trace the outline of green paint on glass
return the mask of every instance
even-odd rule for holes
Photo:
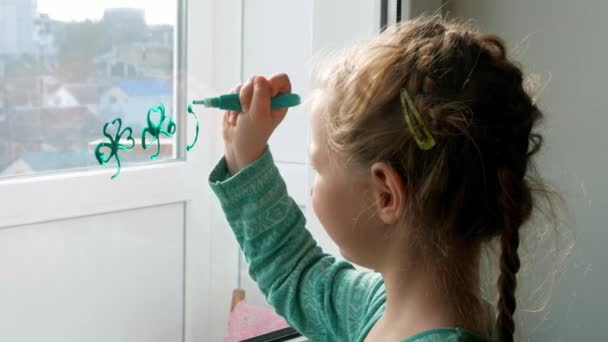
[[[111,178],[113,181],[120,173],[121,165],[118,153],[119,150],[129,151],[133,149],[135,145],[135,141],[132,136],[132,127],[126,127],[122,130],[122,121],[119,117],[110,122],[105,123],[103,129],[103,135],[108,138],[111,142],[102,142],[97,144],[94,152],[97,160],[100,165],[108,164],[113,157],[116,161],[117,167],[117,171]],[[106,131],[110,125],[115,126],[113,125],[119,125],[113,137]],[[127,135],[125,139],[131,143],[130,146],[125,145],[120,143],[120,142],[126,132]],[[107,149],[109,152],[103,152],[102,149]]]
[[[132,135],[132,128],[128,127],[122,128],[122,121],[119,117],[110,122],[105,123],[103,129],[103,135],[108,138],[111,142],[102,142],[97,145],[94,152],[96,158],[100,165],[108,164],[114,158],[116,161],[117,167],[117,171],[111,178],[113,181],[120,174],[121,164],[118,153],[118,151],[131,151],[135,146],[135,141]],[[144,150],[149,150],[155,142],[157,148],[155,153],[150,156],[151,161],[157,159],[160,154],[161,143],[160,141],[161,135],[170,138],[174,136],[177,130],[177,125],[171,117],[167,116],[165,106],[161,103],[155,107],[149,109],[147,113],[146,126],[142,131],[141,136],[141,145]],[[203,100],[196,100],[187,106],[188,113],[193,116],[196,121],[195,132],[195,136],[192,143],[186,146],[186,151],[192,151],[198,140],[200,126],[198,116],[193,109],[193,105],[204,105],[208,107],[216,107],[228,110],[234,110],[241,111],[240,103],[238,94],[228,94],[215,98],[211,98]],[[281,94],[272,99],[271,104],[271,109],[295,106],[300,103],[300,97],[296,94]],[[107,130],[110,125],[119,125],[114,136],[110,135]],[[120,144],[121,139],[127,140],[131,145]],[[153,120],[152,115],[158,116],[157,120]],[[128,135],[123,139],[124,133]]]
[[[193,141],[192,144],[188,145],[186,148],[187,151],[191,151],[191,150],[196,144],[198,139],[199,129],[199,121],[198,117],[194,111],[193,110],[192,105],[188,105],[187,109],[188,113],[193,115],[196,120],[195,136]]]
[[[153,160],[157,159],[160,153],[160,136],[161,134],[167,137],[172,137],[176,131],[176,125],[172,118],[166,115],[165,108],[162,103],[157,106],[148,110],[147,117],[147,127],[144,128],[141,135],[142,147],[146,150],[150,149],[151,145],[156,141],[157,149],[156,153],[149,157]],[[151,116],[154,112],[159,114],[158,121],[154,122],[152,121]],[[147,141],[146,137],[147,137],[146,133],[151,136],[151,141]],[[162,127],[167,121],[166,128]]]

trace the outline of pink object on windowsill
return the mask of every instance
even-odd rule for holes
[[[239,301],[234,307],[230,315],[228,326],[228,333],[224,342],[235,342],[285,328],[289,326],[283,319],[269,308],[249,305],[244,301]]]

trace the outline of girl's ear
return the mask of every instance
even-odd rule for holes
[[[402,178],[393,167],[384,162],[376,162],[370,167],[372,193],[377,206],[378,217],[386,224],[393,224],[398,222],[402,217],[405,211],[406,197],[404,183]]]

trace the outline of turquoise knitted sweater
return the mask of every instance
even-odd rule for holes
[[[371,328],[384,312],[386,297],[383,280],[378,273],[356,270],[349,262],[339,261],[322,251],[305,227],[305,217],[295,202],[288,195],[285,183],[281,177],[268,148],[259,159],[232,177],[227,170],[225,159],[221,160],[210,174],[209,183],[219,199],[228,221],[249,265],[249,273],[273,308],[293,327],[313,341],[363,341]],[[427,331],[404,340],[408,342],[455,341],[485,341],[477,336],[460,328],[441,328]]]

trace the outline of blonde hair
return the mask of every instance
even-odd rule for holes
[[[403,177],[408,198],[406,222],[416,231],[417,242],[424,243],[425,258],[440,266],[446,280],[446,291],[461,286],[455,293],[466,294],[455,306],[462,317],[474,306],[480,308],[473,316],[477,323],[484,321],[481,301],[463,287],[476,281],[467,278],[479,267],[480,245],[497,238],[501,246],[497,329],[498,337],[505,341],[513,340],[516,278],[520,265],[518,252],[520,227],[530,218],[534,204],[532,191],[541,191],[530,158],[541,148],[542,136],[532,130],[543,117],[525,89],[521,69],[507,57],[505,45],[499,37],[481,33],[471,26],[434,16],[419,18],[390,28],[371,40],[346,50],[317,72],[316,86],[321,101],[325,104],[329,146],[352,165],[368,167],[377,162],[387,162]],[[424,152],[416,144],[406,125],[399,98],[402,87],[407,90],[438,145]]]

